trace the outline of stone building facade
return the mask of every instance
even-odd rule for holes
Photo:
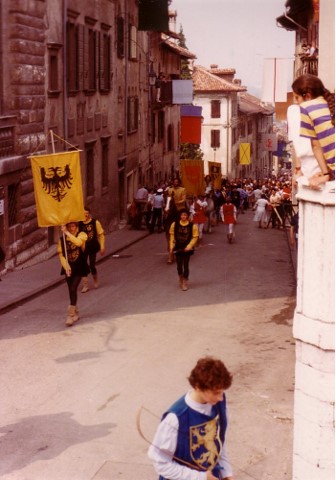
[[[38,0],[31,2],[20,0],[2,0],[0,8],[0,244],[6,252],[5,262],[0,266],[0,270],[20,267],[28,262],[52,255],[59,235],[58,227],[38,228],[29,156],[33,154],[80,149],[84,201],[101,220],[106,231],[115,229],[126,217],[127,207],[140,183],[150,184],[170,176],[178,169],[180,112],[178,105],[173,105],[169,90],[172,79],[179,78],[181,57],[194,57],[190,52],[176,46],[178,35],[168,29],[168,0],[158,2],[163,13],[152,17],[165,26],[163,33],[157,26],[139,27],[139,17],[146,15],[140,8],[150,8],[150,2],[133,0],[103,0],[96,2],[85,0]],[[150,85],[150,71],[156,75],[154,86]]]
[[[262,134],[272,132],[274,108],[269,104],[264,104],[257,98],[247,93],[247,88],[241,85],[240,81],[234,78],[236,70],[228,68],[223,69],[214,64],[209,69],[202,66],[194,66],[193,72],[194,92],[194,104],[202,107],[202,141],[201,146],[204,156],[204,168],[205,174],[209,173],[208,163],[213,162],[220,163],[222,175],[229,178],[246,177],[262,178],[272,171],[272,154],[263,150],[260,139]],[[250,165],[240,165],[240,158],[239,147],[241,143],[250,144]]]

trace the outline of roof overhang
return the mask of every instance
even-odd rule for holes
[[[276,21],[278,26],[290,31],[296,31],[300,29],[307,31],[307,28],[301,25],[288,15],[285,13],[281,16],[276,18]]]

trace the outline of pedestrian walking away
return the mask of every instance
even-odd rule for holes
[[[151,460],[160,480],[172,479],[177,480],[233,480],[233,472],[227,455],[225,443],[225,435],[228,424],[225,391],[231,386],[232,376],[222,361],[212,357],[205,357],[199,359],[190,374],[188,380],[192,388],[172,405],[163,415],[154,437],[153,442],[148,451],[148,455]]]
[[[88,275],[89,269],[84,251],[87,238],[87,234],[84,232],[79,230],[79,226],[77,222],[72,222],[60,227],[63,234],[59,239],[57,249],[62,267],[61,270],[61,274],[66,276],[66,280],[68,288],[70,304],[67,311],[66,325],[71,326],[77,321],[79,320],[79,313],[77,305],[77,291],[82,278]]]
[[[261,228],[267,228],[267,213],[266,208],[268,205],[272,205],[268,201],[265,194],[262,194],[260,199],[257,200],[254,207],[255,213],[253,220],[259,223],[258,227]]]
[[[189,221],[189,214],[187,209],[182,209],[179,213],[179,220],[171,224],[170,229],[170,252],[175,253],[180,288],[184,291],[188,290],[189,266],[190,257],[194,252],[194,248],[198,241],[198,230],[197,225],[193,224]]]
[[[83,222],[79,222],[79,229],[87,234],[87,239],[84,252],[86,259],[89,263],[89,271],[92,275],[94,280],[94,288],[98,288],[98,277],[96,265],[96,257],[98,252],[103,256],[105,252],[105,236],[103,228],[99,220],[92,218],[90,208],[84,207],[85,216],[85,220]],[[83,282],[81,292],[84,293],[88,291],[89,287],[88,276],[83,277]]]
[[[150,229],[150,233],[154,233],[155,226],[157,222],[157,225],[158,233],[161,233],[163,230],[163,210],[165,206],[165,200],[163,194],[163,188],[158,188],[153,198],[153,205],[152,216],[149,231]]]
[[[235,226],[237,219],[237,208],[232,202],[230,197],[226,197],[225,203],[222,208],[224,221],[223,219],[224,226],[225,225],[227,225],[227,234],[228,242],[231,244],[235,237]]]

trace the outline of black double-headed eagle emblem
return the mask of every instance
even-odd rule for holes
[[[44,189],[48,195],[49,195],[60,203],[67,194],[67,190],[71,189],[73,181],[73,177],[69,165],[66,165],[63,167],[58,166],[54,167],[50,167],[46,169],[42,167],[40,168],[41,180]]]

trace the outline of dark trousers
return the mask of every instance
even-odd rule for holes
[[[82,278],[81,276],[72,276],[68,277],[67,275],[66,280],[67,284],[69,293],[70,305],[76,306],[77,302],[77,290]]]
[[[273,207],[272,211],[271,216],[272,227],[281,226],[283,222],[284,214],[283,208],[282,205],[277,205],[279,206]],[[281,218],[282,222],[280,221],[278,216],[279,214],[280,218]],[[276,212],[275,210],[276,207]],[[278,214],[277,216],[277,212]]]
[[[187,253],[180,252],[176,254],[176,258],[177,270],[178,274],[182,276],[186,279],[190,278],[189,277],[189,267],[190,255],[191,254]]]
[[[97,273],[96,264],[96,253],[94,253],[86,255],[86,261],[88,261],[89,266],[91,274],[94,275],[98,274]]]
[[[150,225],[150,232],[153,232],[156,224],[157,223],[158,230],[161,231],[162,227],[162,208],[154,208],[152,211],[152,217]]]

